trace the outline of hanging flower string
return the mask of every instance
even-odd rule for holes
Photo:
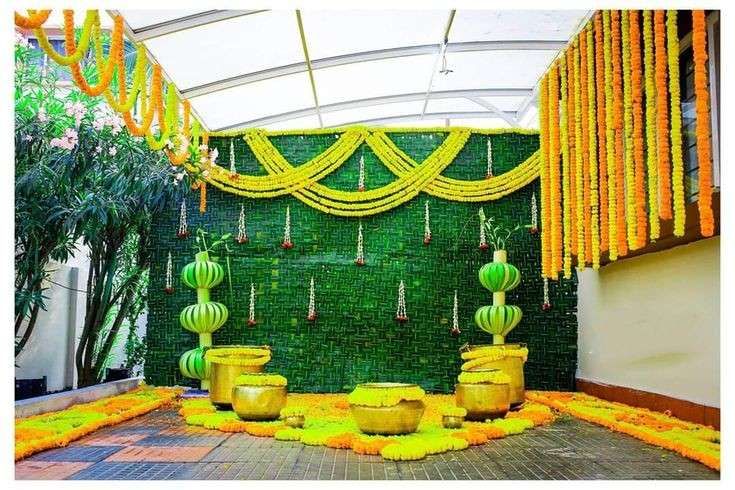
[[[481,207],[478,213],[480,224],[479,246],[480,250],[485,250],[489,249],[489,245],[486,238],[485,223],[486,219],[483,208]]]
[[[424,236],[423,241],[424,245],[429,245],[431,241],[432,237],[430,226],[430,218],[429,203],[427,200],[425,203],[424,230]]]
[[[457,337],[462,333],[459,327],[458,314],[458,302],[457,289],[454,293],[453,312],[453,318],[452,327],[450,333],[452,336]]]
[[[178,238],[185,238],[189,236],[188,226],[187,221],[187,215],[186,202],[184,198],[181,203],[180,209],[179,224],[177,235]]]
[[[365,264],[364,253],[363,236],[362,227],[362,223],[359,223],[358,229],[357,244],[357,255],[354,263],[358,266],[362,266]]]
[[[488,137],[487,142],[487,162],[486,179],[489,179],[493,177],[493,161],[492,146],[490,137]]]
[[[308,311],[307,320],[310,321],[315,321],[317,318],[317,312],[315,306],[315,283],[312,275],[310,282],[309,297]]]
[[[551,305],[549,297],[549,285],[548,278],[543,278],[543,299],[542,310],[544,311],[548,311],[551,309]]]
[[[363,155],[361,155],[359,161],[359,168],[358,187],[358,191],[362,192],[365,191],[365,176],[364,159]]]
[[[244,205],[241,204],[241,209],[239,217],[238,226],[238,233],[236,238],[237,244],[244,244],[248,242],[249,238],[247,234],[245,220]]]
[[[405,287],[404,282],[405,281],[401,280],[399,285],[398,292],[398,298],[396,316],[396,320],[401,323],[408,321],[408,318],[406,309],[405,292]]]
[[[287,206],[285,221],[283,243],[282,241],[281,247],[285,249],[289,249],[293,248],[293,244],[291,240],[291,227],[290,210],[290,206]]]
[[[171,252],[168,252],[166,267],[165,282],[165,286],[164,290],[167,294],[171,294],[174,292],[173,283],[173,276],[172,257]]]
[[[533,192],[531,199],[531,226],[529,230],[531,234],[538,234],[538,219],[537,202],[535,192]]]
[[[247,325],[252,328],[257,324],[255,317],[255,290],[254,283],[251,283],[250,291],[249,304],[249,314],[248,318]]]
[[[234,180],[238,179],[238,177],[235,160],[234,149],[234,144],[231,138],[229,147],[230,157],[230,165],[229,169],[230,175],[230,179]]]

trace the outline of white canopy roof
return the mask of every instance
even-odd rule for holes
[[[350,124],[435,126],[454,125],[486,127],[535,126],[535,84],[549,64],[589,15],[588,11],[570,10],[543,11],[533,10],[377,10],[301,11],[303,34],[313,72],[312,85],[295,10],[121,10],[131,40],[143,42],[148,50],[209,130],[260,127],[275,129],[330,127]]]

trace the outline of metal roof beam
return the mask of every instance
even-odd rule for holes
[[[134,29],[132,31],[135,41],[139,42],[163,36],[225,20],[266,11],[264,10],[209,10],[207,11],[155,24]]]
[[[235,76],[188,88],[180,90],[185,98],[193,98],[251,83],[278,77],[307,71],[306,62],[301,62]],[[441,48],[441,44],[429,44],[360,52],[319,59],[310,61],[314,70],[362,62],[419,55],[436,54]],[[566,46],[567,41],[545,40],[498,40],[496,41],[478,41],[447,44],[446,53],[488,51],[557,51]]]
[[[423,101],[426,95],[424,92],[416,93],[401,94],[354,100],[320,106],[321,114],[351,109],[402,102]],[[477,89],[430,92],[429,99],[445,99],[503,96],[526,96],[531,93],[532,88],[499,88],[495,89]],[[213,131],[230,130],[245,127],[256,127],[297,118],[313,115],[317,113],[315,108],[307,108],[252,120],[244,121],[218,128]],[[482,112],[487,117],[491,112]],[[505,114],[515,115],[514,111]]]
[[[472,97],[467,99],[487,109],[490,113],[494,114],[503,119],[509,124],[514,127],[518,126],[518,122],[515,117],[512,117],[508,115],[507,111],[502,111],[493,104],[481,98],[477,97]],[[514,116],[517,113],[513,112]]]

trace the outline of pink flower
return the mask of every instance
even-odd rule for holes
[[[111,156],[115,156],[117,153],[117,149],[115,146],[113,146],[108,149],[110,157]]]
[[[44,108],[42,107],[38,109],[37,118],[41,123],[46,122],[48,121],[48,117]]]
[[[63,136],[59,138],[53,138],[50,142],[50,146],[64,149],[68,150],[72,150],[76,146],[78,142],[78,135],[77,131],[73,128],[67,128],[65,131]]]

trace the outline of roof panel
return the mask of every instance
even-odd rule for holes
[[[192,106],[205,119],[204,123],[211,129],[217,129],[277,114],[305,109],[313,107],[313,99],[307,73],[298,73],[290,75],[253,83],[209,94],[191,99]]]
[[[246,73],[304,61],[296,19],[294,11],[278,10],[257,13],[229,19],[151,39],[146,42],[153,55],[162,63],[166,71],[181,90]]]
[[[423,106],[423,101],[415,101],[413,102],[407,102],[383,104],[331,112],[326,112],[322,115],[325,126],[334,126],[343,125],[366,120],[375,119],[399,115],[412,114],[420,113]]]
[[[450,34],[450,42],[486,41],[493,40],[552,40],[565,41],[569,39],[577,26],[588,12],[584,10],[460,10],[456,13]]]
[[[127,22],[130,27],[135,30],[170,21],[208,11],[206,10],[160,10],[153,9],[149,10],[121,10],[120,12]]]
[[[447,10],[415,10],[410,12],[398,10],[348,10],[338,11],[309,10],[301,12],[310,55],[313,60],[352,53],[386,49],[400,47],[440,43],[449,14]]]

